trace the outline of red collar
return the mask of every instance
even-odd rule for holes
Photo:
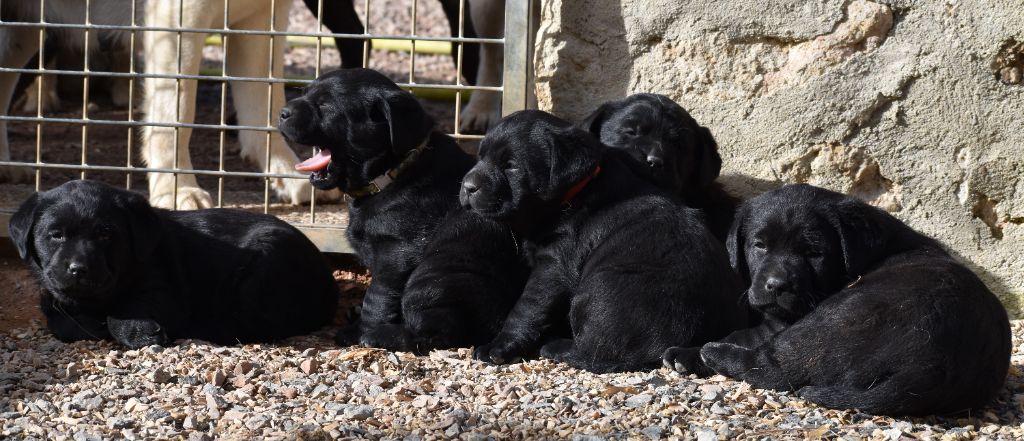
[[[562,204],[568,204],[574,197],[578,195],[593,178],[597,177],[601,170],[600,166],[598,166],[588,175],[575,184],[567,191],[562,200]]]

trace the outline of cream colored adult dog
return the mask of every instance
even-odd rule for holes
[[[502,95],[497,92],[489,92],[475,91],[463,111],[459,130],[465,133],[484,133],[501,119]],[[470,5],[470,16],[475,30],[480,38],[501,38],[504,32],[505,0],[468,0]],[[489,44],[480,44],[480,59],[476,85],[483,86],[497,86],[502,84],[504,49],[503,45]],[[534,36],[539,28],[540,10],[540,0],[530,0],[534,2],[530,31]],[[529,95],[531,109],[537,107],[535,95],[531,89]],[[529,59],[533,60],[533,51],[530,47]]]
[[[206,33],[182,32],[180,53],[177,32],[141,31],[146,73],[162,75],[198,75]],[[153,27],[214,29],[224,27],[225,0],[135,0],[140,16],[135,22]],[[271,72],[275,78],[283,78],[284,37],[274,37],[274,50],[271,54],[269,35],[232,35],[227,36],[226,74],[233,76],[264,78]],[[145,121],[152,123],[194,122],[197,84],[196,80],[179,80],[164,78],[146,78],[144,82],[145,96]],[[243,126],[266,126],[275,119],[284,101],[283,85],[277,84],[271,87],[261,81],[234,81],[231,85],[239,124]],[[174,127],[146,127],[143,132],[142,156],[149,167],[192,169],[189,147],[190,128],[177,128],[177,147]],[[176,198],[174,175],[165,173],[149,173],[150,201],[157,207],[186,209],[210,207],[214,203],[209,193],[199,187],[193,174],[178,174]],[[286,31],[290,0],[230,0],[227,16],[229,29],[270,30],[272,18],[275,30]],[[259,170],[268,170],[272,173],[293,173],[297,157],[276,132],[271,133],[269,161],[266,152],[266,131],[240,131],[241,156],[258,164]],[[0,27],[0,66],[20,68],[38,51],[38,29],[25,27]],[[93,0],[89,18],[93,24],[129,25],[132,0]],[[85,2],[74,0],[46,0],[46,20],[51,23],[81,24],[85,22]],[[272,187],[285,202],[297,204],[310,200],[311,188],[306,179],[279,179],[272,179]],[[39,3],[25,0],[16,2],[4,2],[2,11],[5,21],[39,22]],[[19,74],[0,73],[0,108],[5,115]],[[29,168],[0,167],[0,181],[25,181],[30,177]],[[4,121],[0,121],[0,160],[9,160],[10,156]],[[91,38],[127,38],[127,32],[103,30],[91,32]],[[66,40],[70,46],[82,47],[82,32],[68,31]],[[89,47],[100,47],[94,41]]]

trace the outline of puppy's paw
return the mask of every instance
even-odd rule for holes
[[[699,376],[708,376],[714,373],[701,361],[701,348],[697,347],[671,347],[666,350],[662,357],[663,365],[682,374],[695,374]]]
[[[737,377],[749,369],[750,350],[730,343],[712,342],[704,345],[700,350],[700,360],[710,369],[719,374],[731,377]]]
[[[169,188],[164,191],[159,191],[151,194],[150,201],[151,205],[158,208],[186,210],[190,210],[211,208],[215,205],[210,194],[204,190],[196,186],[193,187],[183,186],[178,188],[176,199],[172,188]]]
[[[411,350],[411,338],[402,324],[381,324],[368,329],[364,329],[359,338],[359,343],[364,346],[385,349],[393,351],[407,351]]]
[[[564,362],[573,351],[575,348],[574,340],[566,338],[555,340],[543,345],[540,350],[540,353],[542,357],[561,362]]]
[[[23,167],[0,166],[0,183],[30,183],[34,175],[31,169]]]
[[[472,96],[469,102],[462,113],[460,125],[460,131],[464,133],[469,133],[482,134],[495,125],[501,118],[501,97],[497,93],[476,91]]]
[[[146,319],[118,319],[112,317],[108,319],[108,326],[111,336],[118,342],[125,346],[133,349],[153,345],[166,345],[170,340],[167,335],[165,330],[155,321]]]
[[[498,338],[488,344],[476,347],[474,351],[474,358],[481,361],[496,364],[503,364],[512,363],[522,359],[524,352],[513,342],[507,339]]]
[[[344,327],[338,330],[337,334],[335,336],[335,342],[340,346],[351,346],[359,344],[360,337],[360,333],[358,324],[352,324]]]

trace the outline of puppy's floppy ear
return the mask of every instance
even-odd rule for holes
[[[35,258],[35,253],[32,241],[34,240],[32,232],[36,221],[40,202],[39,193],[35,193],[25,201],[11,218],[9,222],[9,231],[13,242],[21,258],[27,262]]]
[[[746,259],[746,246],[744,238],[745,231],[744,226],[746,219],[750,214],[749,203],[743,203],[737,210],[731,227],[726,240],[726,248],[729,255],[731,265],[745,285],[749,285],[750,279],[749,268]]]
[[[577,126],[588,132],[600,140],[601,130],[608,116],[612,114],[619,106],[618,101],[609,101],[604,103],[577,125]]]
[[[136,193],[126,190],[118,191],[114,199],[115,205],[126,214],[129,231],[133,249],[137,258],[142,259],[152,254],[161,239],[163,231],[160,218],[157,214],[156,210],[151,207],[147,199]]]
[[[560,200],[571,187],[593,172],[599,161],[601,146],[600,142],[588,133],[576,127],[570,126],[552,128],[553,136],[549,137],[549,181],[547,190],[544,196],[545,200]]]
[[[850,197],[845,197],[840,201],[822,206],[826,217],[838,235],[845,265],[847,276],[853,279],[863,274],[888,253],[895,228],[906,227],[901,222],[877,208]]]
[[[694,182],[691,183],[695,188],[702,189],[713,183],[721,173],[722,160],[718,150],[718,146],[709,129],[698,125],[695,131],[694,147],[697,158],[695,165]]]
[[[392,150],[395,154],[400,155],[416,147],[429,136],[435,125],[434,121],[423,109],[419,102],[412,94],[402,90],[386,91],[381,99],[381,106],[380,110],[386,118],[389,127]]]

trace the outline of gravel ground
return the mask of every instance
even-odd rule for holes
[[[589,440],[608,439],[858,439],[893,440],[1024,439],[1021,419],[1024,396],[1020,367],[1024,359],[1024,322],[1013,322],[1015,353],[1007,387],[994,404],[975,415],[953,418],[894,419],[820,408],[784,393],[763,391],[719,377],[702,380],[661,369],[650,372],[595,375],[543,360],[496,367],[471,360],[470,350],[436,351],[425,357],[356,347],[334,348],[328,331],[275,344],[221,347],[194,340],[177,342],[174,346],[127,350],[106,342],[59,343],[37,325],[0,335],[0,438],[21,439],[279,439],[532,439],[543,438]]]

